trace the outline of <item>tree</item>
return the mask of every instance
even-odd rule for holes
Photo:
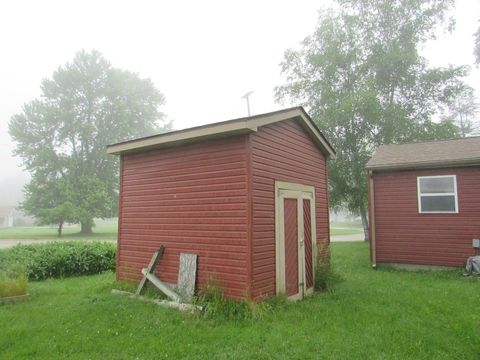
[[[475,101],[474,92],[473,88],[466,86],[464,90],[456,97],[450,105],[447,113],[442,116],[442,121],[449,121],[455,123],[458,127],[460,136],[464,137],[477,132],[480,128],[478,121],[476,119],[478,105]]]
[[[59,179],[36,176],[25,186],[25,199],[20,206],[22,210],[29,214],[34,214],[36,218],[36,222],[40,225],[45,225],[56,224],[58,227],[58,236],[61,237],[63,226],[65,222],[73,222],[74,220],[72,204],[69,200],[69,195],[66,191],[65,180]]]
[[[478,65],[480,65],[480,25],[479,27],[474,35],[475,39],[474,52],[475,59],[475,63]]]
[[[432,119],[443,107],[448,105],[463,88],[462,77],[467,74],[467,67],[431,68],[418,51],[419,46],[434,37],[436,25],[444,22],[444,14],[453,2],[449,0],[337,0],[338,10],[325,10],[320,12],[319,21],[315,32],[303,41],[300,50],[286,50],[281,72],[286,76],[286,84],[275,89],[278,102],[287,100],[304,105],[337,151],[337,160],[329,164],[330,192],[331,205],[345,207],[361,216],[367,240],[368,236],[367,201],[367,179],[366,164],[377,145],[452,137],[457,134],[457,128],[450,122],[435,123]]]
[[[49,222],[58,224],[67,220],[81,224],[81,233],[92,233],[93,217],[106,217],[115,215],[118,183],[118,159],[105,153],[106,145],[131,138],[152,134],[170,128],[159,108],[164,102],[164,97],[155,87],[150,79],[142,79],[135,73],[115,68],[97,51],[82,51],[76,54],[74,60],[55,71],[51,79],[44,79],[41,85],[42,97],[24,105],[22,112],[12,117],[9,124],[9,132],[16,144],[15,154],[22,157],[24,166],[32,175],[32,182],[27,186],[24,208],[45,223]],[[39,194],[46,188],[51,189],[44,194]]]

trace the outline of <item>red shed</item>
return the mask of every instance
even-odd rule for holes
[[[117,279],[139,280],[141,267],[146,267],[153,253],[162,244],[166,246],[165,254],[158,266],[156,276],[169,283],[176,283],[180,252],[198,254],[197,284],[201,288],[212,275],[219,279],[227,296],[234,298],[248,297],[254,299],[278,293],[286,293],[293,298],[300,298],[313,289],[314,264],[317,252],[326,257],[329,240],[327,158],[335,156],[335,152],[305,111],[300,107],[161,134],[108,146],[107,152],[121,156]]]
[[[435,266],[463,266],[469,256],[476,255],[472,240],[480,238],[480,136],[460,139],[400,145],[385,145],[380,147],[367,164],[369,172],[369,196],[371,251],[373,265],[382,264],[409,264]]]

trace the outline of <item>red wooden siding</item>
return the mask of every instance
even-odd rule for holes
[[[288,120],[259,128],[257,132],[250,135],[252,178],[253,223],[252,238],[252,296],[256,298],[266,295],[272,295],[276,293],[275,240],[275,180],[315,186],[316,208],[317,243],[319,249],[327,249],[329,238],[327,185],[326,159],[309,136],[295,120]]]
[[[284,204],[285,248],[285,268],[286,292],[288,296],[297,294],[299,290],[298,285],[298,243],[297,236],[298,232],[297,205],[297,199],[284,199]]]
[[[475,255],[472,246],[472,238],[480,238],[480,167],[467,167],[436,170],[404,171],[374,173],[374,195],[376,235],[376,257],[377,263],[399,263],[429,265],[458,266],[463,266],[468,256]],[[459,214],[418,214],[417,181],[417,176],[431,176],[433,175],[456,175],[457,179],[458,200]]]
[[[177,283],[179,252],[198,253],[198,286],[204,285],[210,275],[216,275],[225,286],[226,296],[241,298],[245,295],[247,286],[247,211],[249,207],[247,188],[247,139],[244,135],[226,139],[187,145],[166,149],[124,155],[122,163],[121,196],[117,278],[122,279],[138,280],[140,276],[140,269],[147,266],[152,254],[163,243],[166,247],[165,254],[158,266],[157,274],[162,280],[172,283]]]
[[[304,227],[304,238],[305,260],[305,267],[306,289],[312,288],[313,284],[313,274],[312,251],[312,245],[311,222],[311,207],[310,200],[306,199],[303,199],[303,205]]]

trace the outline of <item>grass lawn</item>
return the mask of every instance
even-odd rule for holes
[[[341,278],[332,292],[314,295],[301,302],[290,304],[267,313],[259,320],[209,320],[110,294],[114,275],[109,274],[30,283],[31,298],[23,303],[0,306],[0,359],[52,359],[56,358],[93,359],[162,359],[166,358],[203,359],[478,359],[480,351],[480,315],[477,310],[480,298],[480,279],[462,278],[460,271],[432,273],[412,273],[390,270],[371,270],[368,259],[368,245],[363,243],[336,243],[332,245],[333,266]]]
[[[363,229],[359,228],[360,229],[351,228],[353,229],[339,228],[330,228],[330,232],[331,236],[344,235],[363,234]]]
[[[64,227],[62,239],[69,240],[86,240],[90,239],[101,240],[117,240],[117,224],[116,220],[108,220],[106,221],[98,220],[93,230],[94,234],[86,236],[79,234],[80,230],[80,225],[73,225]],[[18,227],[4,228],[0,229],[0,241],[3,239],[31,239],[54,240],[58,240],[57,231],[57,227],[41,226],[33,226],[29,227]]]
[[[352,221],[350,222],[331,222],[330,225],[330,234],[333,236],[340,235],[344,235],[363,234],[363,230],[361,222],[356,222]]]

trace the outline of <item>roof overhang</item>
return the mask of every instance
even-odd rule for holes
[[[427,162],[406,163],[400,164],[392,164],[370,165],[367,164],[367,169],[373,171],[385,171],[408,170],[435,169],[444,168],[461,167],[480,166],[480,158],[476,159],[463,159],[449,161]]]
[[[256,132],[259,127],[285,120],[292,119],[298,119],[303,128],[307,131],[320,149],[325,155],[333,159],[336,157],[335,151],[302,107],[296,107],[279,111],[226,121],[182,130],[170,132],[123,142],[107,146],[107,153],[117,155],[128,153],[138,152],[161,148],[176,146],[195,142],[199,142]]]

